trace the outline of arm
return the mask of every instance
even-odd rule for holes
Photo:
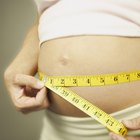
[[[17,109],[18,110],[24,113],[27,113],[31,111],[37,110],[48,107],[48,101],[46,96],[47,94],[46,88],[45,88],[43,83],[37,79],[32,76],[37,72],[37,67],[39,51],[39,43],[37,29],[37,25],[34,25],[29,31],[26,37],[21,50],[13,61],[10,65],[6,70],[4,75],[5,83],[9,92],[11,97],[14,104]]]
[[[39,52],[39,43],[37,31],[37,25],[34,25],[29,31],[26,37],[21,50],[18,54],[14,60],[10,65],[5,72],[5,76],[6,80],[12,80],[6,77],[9,75],[10,75],[10,78],[14,78],[12,77],[17,73],[27,74],[34,75],[36,73],[37,69],[37,64]]]

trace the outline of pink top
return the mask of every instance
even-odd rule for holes
[[[57,38],[69,36],[84,35],[112,35],[119,36],[136,37],[140,37],[140,0],[35,0],[38,8],[39,13],[41,14],[38,28],[39,34],[40,44],[45,41]]]

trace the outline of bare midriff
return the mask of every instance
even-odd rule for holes
[[[140,38],[133,38],[113,36],[76,36],[74,37],[68,37],[50,40],[45,42],[41,45],[38,66],[39,71],[43,72],[47,75],[86,75],[107,74],[123,72],[127,72],[135,70],[140,70]],[[129,107],[140,103],[140,80],[135,82],[125,83],[121,84],[104,86],[92,87],[69,87],[71,90],[76,92],[77,94],[86,99],[103,110],[108,113],[112,113]],[[83,117],[87,115],[63,99],[54,93],[50,91],[48,97],[50,101],[50,105],[49,109],[54,112],[60,114],[70,116]]]

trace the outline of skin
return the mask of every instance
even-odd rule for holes
[[[132,130],[140,130],[140,117],[130,120],[126,120],[122,121],[125,126],[131,131]],[[111,132],[110,134],[109,134],[112,139],[113,140],[140,140],[140,135],[138,136],[134,136],[126,135],[125,137],[121,137],[120,135],[115,134]]]
[[[90,74],[111,73],[124,72],[136,70],[140,70],[140,54],[139,56],[140,48],[140,38],[114,37],[116,36],[81,36],[75,37],[62,38],[48,41],[43,43],[41,47],[40,52],[38,63],[38,67],[40,71],[41,71],[47,75],[83,75]],[[96,87],[71,87],[70,89],[74,91],[81,96],[87,99],[94,104],[98,106],[106,112],[109,113],[115,112],[123,109],[140,103],[140,93],[137,91],[140,91],[140,81],[128,83],[110,86]],[[48,109],[54,112],[59,114],[78,117],[83,117],[87,115],[85,114],[52,92],[49,93],[50,105]],[[129,125],[124,121],[124,125],[130,130],[128,131],[140,129],[140,118],[136,118],[132,120],[131,119]],[[128,135],[124,138],[117,135],[118,139],[123,140],[127,138],[131,140],[135,140],[139,139],[139,136],[130,136]],[[117,136],[110,132],[110,137]]]
[[[138,44],[140,40],[138,39],[132,39],[115,38],[115,44],[108,45],[112,42],[109,41],[114,38],[106,37],[108,38],[101,37],[99,38],[94,36],[92,37],[82,38],[82,42],[77,38],[70,38],[63,40],[53,40],[49,42],[45,42],[40,50],[38,44],[39,44],[37,30],[37,25],[34,25],[29,32],[26,37],[22,48],[16,57],[10,65],[6,70],[4,76],[6,85],[14,105],[17,110],[23,113],[27,113],[38,110],[47,108],[57,113],[72,116],[79,116],[84,117],[86,115],[56,95],[54,94],[47,94],[47,90],[42,82],[35,78],[34,76],[38,69],[43,72],[49,75],[54,75],[79,74],[96,74],[97,72],[102,73],[126,71],[137,69],[140,69],[140,65],[135,65],[136,61],[140,60],[138,51],[132,52],[137,49],[138,49],[139,45]],[[70,88],[75,91],[80,95],[90,100],[108,113],[122,109],[129,106],[134,105],[140,102],[139,93],[133,91],[137,98],[136,97],[132,104],[129,102],[131,97],[126,96],[122,100],[122,104],[125,100],[126,104],[121,105],[114,101],[112,101],[112,98],[116,99],[117,98],[119,99],[120,95],[123,95],[119,92],[114,94],[115,90],[119,91],[129,86],[124,84],[123,86],[119,85],[119,87],[110,88],[111,91],[109,96],[107,87],[102,87],[101,91],[105,91],[100,93],[100,89],[98,88],[93,89],[83,88]],[[113,48],[117,48],[117,54],[113,54],[109,52],[110,56],[118,55],[121,50],[120,47],[125,46],[124,52],[127,50],[129,51],[121,56],[126,63],[124,70],[120,62],[112,58],[112,63],[106,63],[106,67],[102,69],[101,67],[103,63],[98,63],[104,61],[109,61],[111,62],[108,55],[104,56],[97,52],[102,52],[100,47],[95,47],[98,45],[107,47],[112,46]],[[134,118],[136,119],[130,120],[130,124],[127,124],[124,120],[124,125],[130,129],[136,130],[136,129],[140,130],[140,118]],[[70,54],[72,46],[76,48],[75,52],[80,52],[78,53],[82,56],[83,49],[86,54],[89,54],[83,60],[82,57],[74,56]],[[128,61],[123,58],[126,54],[131,55],[130,52],[134,55],[137,59],[131,59],[131,61]],[[137,92],[139,87],[139,82],[128,85],[132,88],[135,86]],[[116,135],[110,132],[110,137],[118,137],[116,138],[122,140],[127,139]],[[96,53],[88,48],[89,52],[85,47],[93,45],[93,50],[96,48]],[[128,139],[133,140],[137,140],[137,137],[127,136]],[[100,55],[101,61],[97,61],[97,55]],[[103,99],[99,97],[103,94],[107,95]],[[128,50],[132,45],[136,49]],[[97,92],[100,94],[94,94],[94,96],[90,96],[91,93],[95,93]],[[113,107],[106,103],[109,101],[111,105],[116,104]],[[88,59],[92,59],[93,63],[89,63]],[[107,48],[107,51],[112,51],[111,48]],[[75,62],[72,66],[69,62]],[[50,64],[48,63],[51,61],[43,61],[46,60],[52,60]],[[67,109],[63,110],[62,105]],[[117,59],[121,60],[120,55]],[[84,92],[87,92],[86,96],[85,96]],[[110,66],[111,69],[106,69]],[[62,49],[65,53],[61,52]],[[84,73],[83,72],[82,68],[84,68]],[[77,41],[77,44],[73,43]],[[106,45],[105,42],[109,42]],[[127,47],[126,44],[130,44]],[[90,67],[86,67],[87,64]],[[125,92],[128,93],[127,89]],[[115,95],[116,94],[116,97],[112,97]],[[48,100],[48,95],[49,97],[50,100]],[[86,45],[86,40],[88,41]],[[67,49],[62,48],[64,47],[67,48]],[[113,69],[114,65],[116,67]],[[98,69],[93,69],[96,67]],[[99,98],[102,100],[97,100]],[[104,99],[104,104],[102,104]],[[93,56],[95,57],[93,60]],[[115,60],[115,64],[113,63]],[[69,112],[66,111],[69,110]]]
[[[48,98],[46,98],[47,96],[47,91],[43,83],[36,78],[33,77],[37,71],[37,64],[39,52],[39,45],[38,47],[39,42],[38,38],[37,27],[39,25],[34,25],[29,31],[26,37],[22,48],[13,61],[5,71],[4,76],[6,86],[9,92],[11,98],[16,109],[21,112],[23,113],[27,113],[38,110],[46,108],[49,106]]]
[[[45,42],[41,47],[39,56],[38,65],[39,70],[47,75],[90,75],[114,73],[131,71],[140,69],[140,57],[139,53],[140,49],[140,38],[132,38],[109,36],[78,36],[76,37],[69,37],[52,40]],[[89,87],[70,87],[70,89],[74,91],[81,96],[99,107],[103,110],[108,113],[112,113],[123,109],[140,103],[140,93],[137,91],[140,91],[140,81],[128,83],[109,86]],[[87,116],[83,112],[79,110],[66,101],[61,98],[54,93],[50,93],[49,96],[51,103],[49,109],[59,114],[78,117],[82,117]],[[66,108],[62,107],[65,106]]]

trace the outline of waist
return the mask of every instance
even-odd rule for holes
[[[139,38],[126,38],[122,37],[100,36],[76,36],[78,37],[63,38],[45,42],[40,50],[39,63],[39,70],[43,72],[47,75],[84,75],[91,74],[89,75],[97,74],[125,72],[140,69],[140,58],[139,54],[140,48],[139,44],[140,40]],[[138,103],[140,102],[140,95],[139,93],[140,89],[140,85],[139,87],[140,82],[127,83],[118,85],[100,87],[72,87],[71,89],[81,96],[85,98],[101,108],[105,111],[109,113],[114,112]],[[77,116],[84,116],[86,115],[65,101],[53,93],[49,95],[51,100],[51,104],[50,109],[57,113],[66,115]],[[64,104],[67,108],[63,108]],[[69,110],[66,109],[69,108]]]
[[[48,110],[46,111],[46,115],[44,119],[44,127],[45,133],[47,137],[55,137],[58,139],[63,139],[60,137],[65,137],[65,139],[72,139],[76,140],[78,138],[83,139],[81,140],[85,139],[86,136],[88,140],[90,140],[95,139],[100,140],[104,139],[109,140],[108,131],[105,127],[92,118],[88,117],[82,117],[84,118],[78,117],[71,117],[60,115],[59,115]],[[140,104],[138,104],[136,105],[131,107],[117,112],[109,115],[114,117],[120,121],[126,119],[132,119],[139,116]],[[138,135],[139,133],[139,131],[135,131],[131,132],[127,132],[134,135]],[[57,135],[60,133],[62,135]],[[51,135],[47,135],[47,133],[49,134]],[[53,127],[54,126],[56,127]]]

